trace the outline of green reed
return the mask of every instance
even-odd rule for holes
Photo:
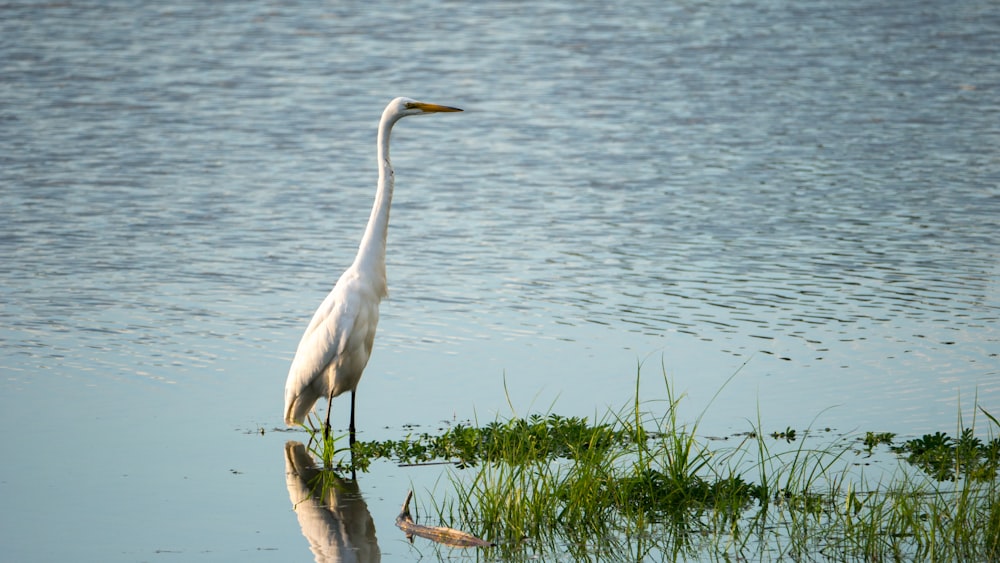
[[[430,496],[436,523],[463,529],[497,543],[496,553],[487,557],[514,560],[563,558],[605,560],[678,559],[757,560],[895,560],[971,561],[1000,559],[1000,492],[996,483],[1000,443],[993,435],[1000,425],[987,411],[979,409],[989,421],[987,440],[977,438],[976,420],[966,429],[960,418],[955,438],[939,433],[900,442],[889,432],[837,437],[811,428],[764,433],[759,415],[735,444],[704,439],[696,434],[701,417],[686,425],[677,417],[680,400],[665,377],[665,400],[644,403],[637,400],[594,421],[551,414],[498,420],[485,425],[458,424],[437,435],[422,433],[396,441],[356,443],[353,450],[353,466],[363,471],[373,459],[391,459],[403,464],[449,461],[454,464]],[[897,470],[873,483],[850,460],[871,454],[877,449],[900,460]],[[336,454],[324,457],[329,467]],[[814,448],[817,434],[824,445]],[[339,453],[332,442],[323,446]]]

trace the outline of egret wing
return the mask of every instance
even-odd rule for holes
[[[328,366],[346,351],[360,308],[360,300],[353,296],[342,279],[328,295],[315,313],[301,339],[290,368],[285,388],[285,417],[288,424],[300,423],[317,400],[328,391],[326,385],[315,380],[323,375]]]

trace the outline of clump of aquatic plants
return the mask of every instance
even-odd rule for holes
[[[632,436],[619,447],[577,456],[486,461],[473,471],[454,471],[450,481],[455,492],[436,504],[438,518],[497,542],[501,560],[530,560],[539,556],[605,560],[680,559],[769,560],[998,560],[1000,556],[1000,490],[994,473],[962,470],[957,474],[967,477],[942,488],[934,473],[902,472],[872,485],[861,475],[851,472],[852,460],[866,454],[845,438],[818,449],[805,445],[808,430],[796,433],[802,438],[794,449],[780,448],[789,433],[771,438],[755,429],[736,447],[711,447],[674,418],[676,402],[670,401],[667,416],[657,419],[637,411],[634,417],[617,415],[611,429]],[[988,466],[991,442],[977,442],[965,431],[967,449],[978,451],[979,469]],[[891,445],[894,438],[885,433],[872,436],[875,442]]]
[[[323,469],[338,472],[366,470],[371,460],[365,460],[365,467],[360,467],[352,462],[351,448],[347,444],[347,436],[338,436],[331,432],[324,433],[322,424],[317,415],[313,421],[315,413],[310,416],[308,425],[302,426],[310,436],[307,447],[308,451],[320,461]]]
[[[906,461],[939,481],[953,481],[962,476],[978,481],[988,481],[996,478],[1000,456],[1000,439],[996,438],[985,442],[974,435],[973,428],[963,428],[957,438],[952,438],[947,433],[938,432],[909,440],[898,446],[893,446],[892,450],[898,454],[905,457]]]
[[[376,441],[357,443],[354,449],[355,462],[366,468],[371,459],[381,458],[394,460],[401,464],[418,464],[444,460],[452,462],[461,468],[472,467],[484,462],[504,462],[516,464],[561,458],[574,459],[588,453],[601,455],[613,450],[626,448],[634,436],[609,424],[590,424],[586,418],[534,414],[526,419],[515,418],[505,421],[495,421],[482,427],[460,423],[437,435],[426,433],[408,436],[401,440]]]
[[[876,446],[883,444],[891,444],[896,435],[895,433],[887,432],[876,432],[868,431],[862,441],[868,453],[871,453]]]
[[[958,438],[953,438],[948,434],[940,431],[904,441],[898,444],[894,442],[897,434],[886,432],[867,432],[862,442],[867,452],[871,453],[878,445],[887,445],[891,451],[909,464],[937,481],[954,481],[964,478],[979,482],[985,482],[995,480],[1000,469],[1000,438],[993,437],[985,440],[976,435],[974,427],[962,427],[960,419]],[[1000,428],[1000,421],[980,406],[979,411],[990,420],[994,427]]]
[[[1000,423],[983,409],[990,422],[988,439],[977,437],[975,425],[960,430],[957,440],[941,432],[897,443],[895,433],[869,431],[862,437],[838,436],[815,448],[810,429],[764,432],[759,419],[735,443],[697,437],[698,421],[684,425],[677,417],[678,400],[667,383],[665,401],[634,403],[595,422],[551,414],[499,420],[483,426],[458,424],[437,435],[425,433],[396,441],[355,443],[353,465],[361,471],[374,459],[390,459],[402,464],[449,463],[445,490],[429,494],[438,523],[472,532],[497,544],[497,559],[524,560],[563,558],[604,560],[683,559],[764,560],[1000,560],[1000,489],[997,478],[999,441],[992,437]],[[857,460],[870,458],[881,445],[905,464],[891,476],[869,483]]]

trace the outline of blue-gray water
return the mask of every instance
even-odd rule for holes
[[[403,120],[392,137],[397,182],[387,254],[391,299],[384,303],[376,349],[358,393],[360,439],[401,438],[408,423],[432,431],[439,422],[506,415],[539,412],[592,416],[624,405],[634,393],[636,364],[643,360],[642,395],[662,400],[662,372],[672,378],[693,421],[731,374],[740,371],[709,408],[700,428],[715,434],[745,430],[760,415],[765,429],[819,425],[850,431],[953,431],[959,415],[971,421],[973,401],[1000,413],[1000,245],[1000,14],[992,1],[892,2],[563,2],[507,3],[121,2],[0,4],[0,446],[0,560],[308,560],[312,557],[284,487],[284,441],[302,435],[279,433],[283,382],[292,353],[309,316],[354,254],[374,193],[374,131],[382,106],[397,94],[462,107],[466,113]],[[360,480],[386,561],[418,557],[391,522],[410,483],[433,483],[438,473],[387,467]],[[346,426],[347,398],[335,402],[334,420]]]

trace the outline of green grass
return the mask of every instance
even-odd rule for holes
[[[897,561],[901,560],[966,561],[1000,560],[1000,490],[997,479],[1000,440],[993,437],[1000,425],[986,410],[988,438],[977,437],[976,421],[967,429],[959,419],[956,439],[942,432],[897,443],[895,434],[884,432],[839,437],[812,428],[764,432],[759,419],[735,442],[698,438],[698,422],[685,424],[677,418],[678,399],[666,380],[664,401],[631,404],[596,421],[549,414],[495,421],[485,425],[459,424],[437,435],[423,433],[395,441],[357,443],[353,452],[354,468],[364,470],[374,459],[390,459],[402,464],[449,462],[453,464],[430,497],[436,523],[464,530],[498,544],[489,558],[508,560],[549,559],[638,560],[647,559]],[[879,453],[898,458],[899,468],[871,484],[852,460]],[[331,442],[315,450],[328,467],[344,451]]]

